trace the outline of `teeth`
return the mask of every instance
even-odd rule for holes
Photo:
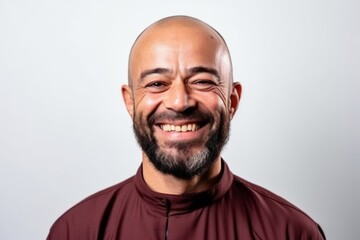
[[[178,126],[174,125],[166,124],[164,124],[159,127],[163,128],[161,129],[167,132],[173,131],[178,132],[197,131],[198,127],[196,124],[190,124]]]

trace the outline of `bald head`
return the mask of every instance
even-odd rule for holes
[[[184,65],[186,61],[191,61],[189,51],[193,51],[193,55],[207,55],[208,58],[213,57],[214,64],[220,64],[219,69],[222,76],[230,83],[232,82],[232,66],[229,52],[226,44],[222,36],[212,27],[198,19],[186,16],[171,16],[160,20],[152,24],[143,31],[137,38],[132,47],[129,58],[128,71],[128,75],[129,85],[140,78],[139,71],[140,64],[147,60],[151,62],[160,57],[155,55],[156,50],[168,50],[173,52],[177,52],[178,57],[183,57],[179,63]],[[168,63],[169,59],[162,59]],[[185,54],[188,58],[184,58]],[[176,60],[174,58],[170,60]],[[213,56],[208,55],[213,54]]]

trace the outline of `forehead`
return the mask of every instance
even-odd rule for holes
[[[175,20],[171,20],[160,22],[155,23],[146,29],[139,37],[134,45],[135,50],[140,47],[144,44],[148,43],[161,42],[179,42],[183,40],[191,40],[196,41],[200,40],[212,42],[218,42],[221,38],[217,32],[209,26],[202,22],[190,19],[180,19]]]
[[[187,22],[185,23],[175,23],[163,25],[156,25],[145,30],[134,45],[129,61],[129,69],[133,79],[137,79],[138,72],[146,68],[159,67],[174,68],[175,66],[179,68],[189,68],[198,65],[204,65],[208,67],[218,68],[222,64],[223,56],[226,52],[220,36],[212,29],[204,24],[200,23]]]

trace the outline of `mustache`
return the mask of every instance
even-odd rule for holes
[[[188,121],[194,120],[202,122],[208,122],[212,123],[214,122],[214,118],[212,114],[209,111],[196,109],[188,109],[182,112],[177,112],[170,110],[159,113],[154,113],[148,116],[148,117],[147,121],[150,126],[156,123],[156,122],[165,121],[186,120],[190,120]]]

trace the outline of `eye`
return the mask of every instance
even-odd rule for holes
[[[209,90],[213,87],[217,86],[217,84],[214,80],[206,79],[200,79],[198,80],[194,80],[192,83],[193,88],[200,90]]]
[[[154,82],[147,84],[146,87],[153,87],[157,88],[160,87],[164,85],[162,82]]]
[[[216,85],[216,83],[214,81],[210,80],[199,80],[195,82],[195,84],[206,85]]]
[[[152,92],[160,92],[165,90],[168,85],[166,82],[162,81],[153,81],[145,85],[145,88],[151,91]]]

